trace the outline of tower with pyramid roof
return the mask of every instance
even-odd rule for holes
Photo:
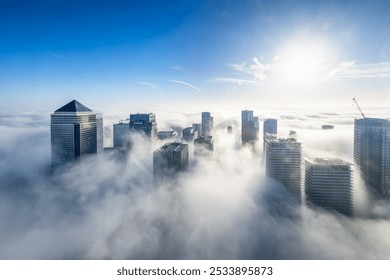
[[[102,139],[102,133],[103,129],[102,124],[102,118],[100,114],[97,114],[87,107],[75,100],[74,100],[55,111],[51,116],[51,146],[52,164],[56,165],[71,161],[88,154],[95,154],[103,148]]]

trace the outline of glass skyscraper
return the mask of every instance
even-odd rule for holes
[[[55,165],[70,161],[87,154],[94,154],[103,149],[103,133],[102,129],[103,125],[102,116],[97,114],[76,100],[75,99],[57,110],[51,115],[51,146],[52,164]]]
[[[354,123],[354,160],[357,168],[366,184],[372,188],[381,195],[386,197],[390,197],[390,122],[389,120],[373,118],[365,118],[363,119],[356,119]]]
[[[250,143],[248,144],[253,144],[258,140],[259,128],[259,124],[258,117],[254,117],[253,115],[253,111],[245,110],[243,112],[242,110],[241,121],[241,132],[242,144],[244,145]]]
[[[131,114],[130,117],[130,121],[129,126],[130,132],[138,131],[138,132],[142,133],[148,137],[152,140],[156,139],[157,137],[157,125],[156,118],[155,114],[151,113],[145,114],[141,114],[137,113],[139,114]]]
[[[204,136],[210,136],[212,135],[213,123],[213,118],[210,113],[211,112],[203,112],[201,113],[202,123],[202,131],[201,135]]]
[[[189,163],[188,146],[187,144],[173,142],[171,143],[167,143],[158,149],[153,153],[153,172],[154,180],[173,177],[179,172],[187,169]]]

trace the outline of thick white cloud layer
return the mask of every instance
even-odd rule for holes
[[[7,259],[367,259],[390,259],[390,207],[388,202],[371,202],[358,178],[355,182],[355,208],[358,214],[354,219],[320,209],[312,209],[301,205],[277,182],[265,177],[260,141],[258,154],[240,146],[239,112],[234,116],[224,113],[215,113],[216,130],[213,156],[195,159],[190,153],[191,162],[189,171],[181,174],[177,180],[154,186],[152,175],[152,151],[163,142],[156,142],[151,148],[142,138],[136,137],[133,149],[126,160],[120,161],[109,155],[93,156],[54,172],[50,172],[50,140],[48,115],[2,115],[0,119],[0,259]],[[354,114],[343,115],[322,113],[308,114],[300,112],[274,112],[260,117],[278,117],[280,137],[287,136],[290,129],[297,131],[299,139],[304,142],[304,156],[337,156],[352,161],[353,123]],[[200,122],[200,114],[168,114],[158,113],[157,118],[160,130],[189,126],[194,122]],[[104,124],[109,125],[126,116],[106,114]],[[320,124],[335,124],[335,130],[320,130]],[[233,125],[233,135],[226,132],[226,125]],[[106,142],[110,134],[107,129]]]

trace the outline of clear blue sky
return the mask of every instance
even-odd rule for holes
[[[292,1],[263,0],[165,1],[97,1],[50,0],[42,1],[0,0],[0,93],[4,101],[0,107],[15,110],[28,108],[52,111],[53,104],[60,104],[75,98],[92,107],[107,103],[120,104],[132,103],[157,104],[202,102],[252,104],[253,98],[260,103],[305,98],[313,92],[321,92],[320,99],[332,99],[348,92],[346,99],[355,94],[366,103],[370,100],[369,96],[376,95],[382,97],[389,89],[390,63],[390,1]],[[301,77],[316,72],[311,80]]]

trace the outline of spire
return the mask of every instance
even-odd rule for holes
[[[74,100],[70,102],[57,110],[55,112],[92,112],[92,110],[91,110],[79,102],[75,100]]]

